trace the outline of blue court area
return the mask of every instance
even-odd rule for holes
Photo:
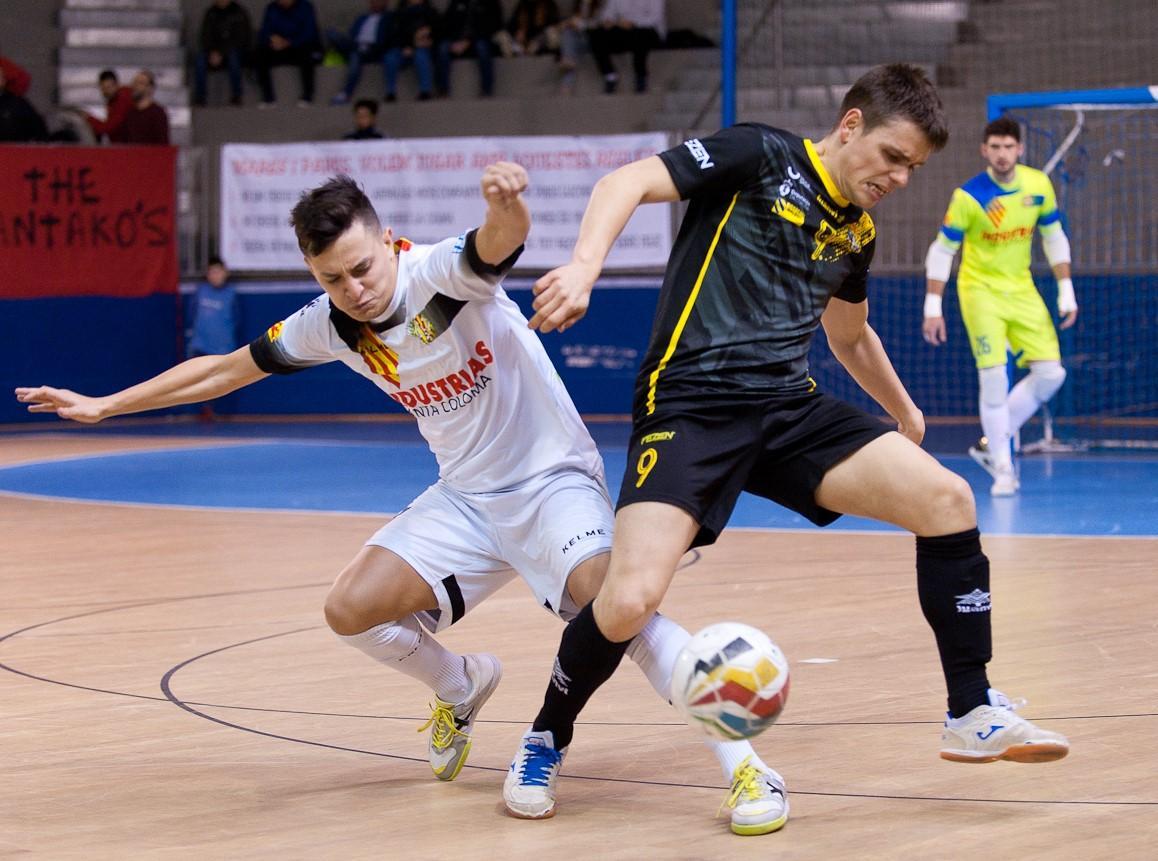
[[[93,501],[241,509],[347,512],[388,515],[399,511],[437,477],[436,462],[411,424],[325,422],[302,424],[228,424],[93,428],[75,432],[160,435],[203,436],[207,443],[178,449],[80,457],[0,468],[0,491]],[[938,454],[940,461],[969,480],[977,497],[981,529],[988,534],[1123,536],[1158,536],[1158,453],[1086,453],[1042,455],[1021,458],[1022,492],[1014,498],[991,499],[988,476],[964,454]],[[731,527],[779,529],[814,528],[803,518],[770,502],[744,494],[730,522]],[[603,453],[613,496],[624,469],[628,427],[619,423],[592,424],[591,429]],[[845,516],[829,529],[886,531],[892,527]]]

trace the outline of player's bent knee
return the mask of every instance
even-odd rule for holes
[[[1067,372],[1060,362],[1049,361],[1033,362],[1030,371],[1030,378],[1035,398],[1042,403],[1048,402],[1062,386],[1067,376]]]
[[[410,611],[405,608],[391,605],[381,600],[376,600],[363,589],[359,589],[357,583],[352,583],[347,579],[341,579],[331,587],[324,605],[324,614],[327,624],[336,634],[347,636],[360,633],[382,622],[407,616]]]
[[[976,510],[974,496],[968,483],[962,478],[945,468],[926,502],[926,516],[917,533],[930,536],[955,533],[976,527]]]
[[[653,595],[641,590],[633,590],[629,593],[619,592],[599,597],[596,619],[602,634],[613,642],[620,642],[632,638],[642,630],[658,608],[662,595]]]

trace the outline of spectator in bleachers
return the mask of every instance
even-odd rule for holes
[[[7,57],[0,55],[0,68],[3,72],[7,83],[7,92],[16,96],[23,97],[27,94],[31,81],[31,76],[24,68]]]
[[[575,91],[579,59],[588,49],[588,41],[587,32],[594,22],[595,14],[598,10],[599,0],[574,0],[572,14],[560,23],[559,55],[560,91],[566,95],[573,95]]]
[[[9,90],[6,68],[0,64],[0,142],[27,142],[48,140],[48,132],[43,118],[24,97]]]
[[[131,90],[134,102],[133,107],[126,116],[120,130],[120,143],[135,144],[169,145],[169,122],[166,110],[155,101],[155,78],[152,72],[143,69],[135,74],[131,84]]]
[[[84,116],[97,141],[104,137],[113,143],[124,143],[122,128],[126,118],[134,107],[134,98],[132,88],[120,85],[116,72],[110,69],[105,69],[98,76],[98,86],[106,104],[106,119],[102,120],[88,114]]]
[[[261,92],[261,106],[273,106],[275,99],[271,70],[273,66],[292,65],[299,67],[301,81],[301,90],[298,102],[299,106],[309,105],[313,101],[315,84],[315,68],[321,54],[321,42],[315,10],[310,0],[270,0],[265,10],[255,53],[255,67]]]
[[[383,139],[385,135],[376,127],[378,108],[378,101],[371,99],[360,99],[353,106],[354,129],[343,136],[343,140],[364,140]]]
[[[474,56],[478,63],[480,83],[479,92],[484,97],[492,96],[494,88],[494,39],[502,27],[502,11],[498,0],[450,0],[443,15],[442,34],[436,49],[436,87],[440,95],[450,94],[450,63],[455,58]]]
[[[196,106],[204,106],[207,101],[207,81],[209,70],[227,70],[230,89],[230,105],[240,105],[242,101],[242,67],[251,46],[252,30],[249,14],[236,0],[215,0],[206,10],[200,28],[198,48],[194,64],[195,85],[193,101]]]
[[[384,69],[386,80],[386,102],[396,102],[397,73],[406,66],[413,65],[419,81],[419,100],[431,99],[434,81],[433,46],[439,26],[439,16],[427,0],[400,0],[401,4],[396,11],[396,21],[391,34],[389,47],[385,54]]]
[[[498,41],[504,57],[527,56],[558,52],[559,47],[559,26],[561,17],[555,0],[519,0],[508,22],[507,29],[498,34]]]
[[[614,93],[618,86],[619,77],[610,55],[626,52],[631,52],[635,79],[635,92],[646,92],[648,81],[647,55],[662,42],[666,29],[664,0],[606,0],[598,16],[599,24],[588,32],[591,49],[600,71],[603,75],[605,93]]]
[[[332,98],[331,104],[337,105],[349,102],[359,82],[364,64],[383,61],[390,30],[393,23],[393,13],[387,9],[387,0],[368,0],[368,11],[356,18],[347,35],[336,29],[326,30],[327,41],[346,59],[348,67],[344,88]]]

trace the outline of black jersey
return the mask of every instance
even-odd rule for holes
[[[691,201],[668,262],[648,349],[637,382],[635,404],[636,417],[654,412],[657,404],[676,404],[714,394],[762,397],[810,390],[807,357],[813,335],[831,296],[855,303],[866,299],[867,275],[874,248],[875,227],[869,215],[840,195],[809,140],[760,124],[744,124],[725,129],[708,138],[691,140],[660,154],[682,198]]]

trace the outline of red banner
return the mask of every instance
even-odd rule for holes
[[[175,148],[158,146],[118,147],[0,146],[0,299],[90,295],[127,297],[176,292],[178,280],[175,217]]]

